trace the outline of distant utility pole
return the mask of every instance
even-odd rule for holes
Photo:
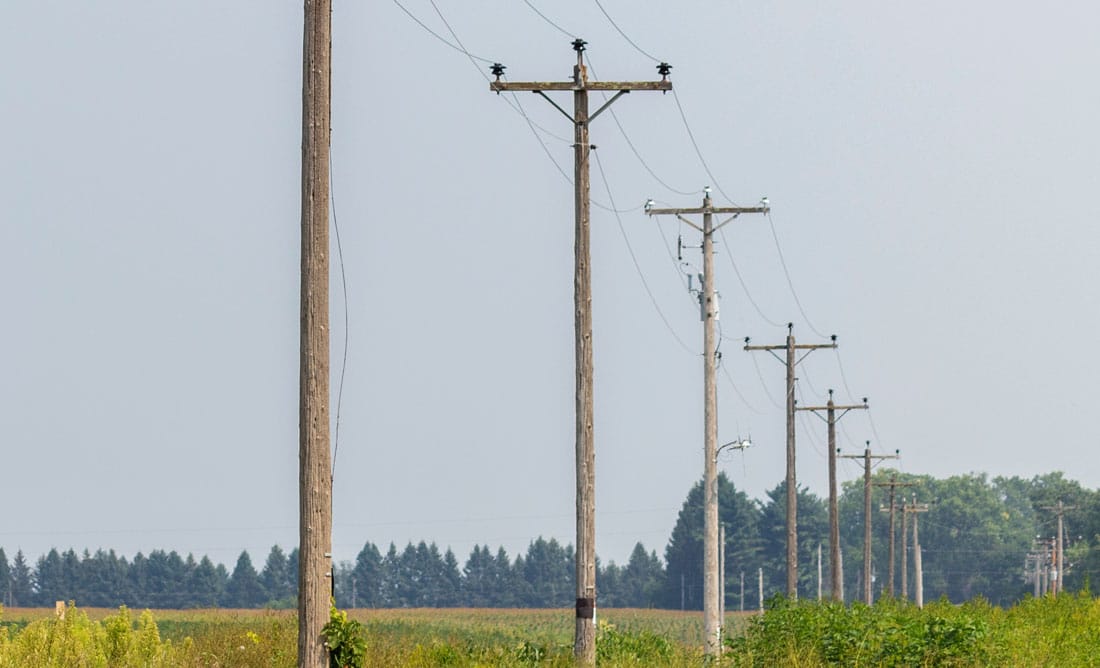
[[[902,569],[901,573],[902,585],[902,598],[908,600],[908,589],[907,566],[908,559],[907,546],[907,536],[908,528],[907,519],[909,514],[913,512],[914,536],[914,568],[916,572],[920,570],[919,562],[915,556],[918,549],[917,532],[917,513],[927,512],[930,506],[926,503],[916,503],[915,494],[910,502],[902,502],[902,514],[903,518],[902,525]],[[922,591],[918,596],[918,600],[922,602]],[[920,578],[916,580],[921,583]]]
[[[814,350],[825,348],[837,348],[836,335],[831,336],[832,344],[796,344],[793,334],[793,324],[788,322],[788,333],[785,344],[757,346],[749,345],[750,338],[746,337],[744,351],[767,351],[786,366],[786,417],[787,421],[786,456],[786,491],[787,501],[786,573],[787,597],[793,600],[797,598],[797,496],[795,462],[795,369],[798,363]],[[785,360],[776,354],[776,350],[786,350]],[[806,350],[802,357],[796,358],[797,350]]]
[[[298,661],[299,668],[323,668],[328,665],[328,654],[322,635],[322,627],[328,622],[332,587],[331,548],[332,509],[329,422],[329,242],[328,232],[330,123],[331,0],[304,0],[304,15],[302,149],[300,336],[299,493],[300,507]]]
[[[923,608],[923,573],[921,549],[919,539],[919,513],[929,511],[929,504],[917,504],[914,497],[910,512],[914,513],[913,520],[913,537],[914,559],[915,581],[915,602],[918,608]]]
[[[1042,506],[1044,510],[1055,511],[1057,518],[1057,531],[1055,553],[1056,561],[1055,576],[1051,578],[1051,589],[1055,594],[1064,592],[1064,539],[1064,515],[1067,510],[1074,510],[1078,506],[1067,506],[1059,499],[1057,506]]]
[[[701,318],[704,324],[703,360],[704,364],[704,578],[703,584],[705,648],[707,655],[717,655],[721,650],[719,611],[718,496],[717,473],[717,390],[716,375],[719,343],[716,325],[719,317],[718,297],[715,286],[713,263],[714,247],[713,234],[740,215],[746,213],[768,213],[769,207],[765,204],[752,207],[713,207],[709,186],[704,189],[703,206],[696,208],[653,208],[651,202],[646,203],[646,213],[651,216],[674,215],[683,222],[702,233],[703,272],[702,291],[699,295]],[[702,227],[684,216],[702,213]],[[730,215],[727,219],[715,225],[713,214]]]
[[[830,536],[830,568],[831,596],[834,601],[843,601],[843,585],[840,564],[840,550],[836,460],[837,451],[835,423],[851,410],[868,409],[867,397],[862,398],[863,404],[845,405],[835,406],[833,399],[833,389],[828,389],[829,399],[825,406],[796,407],[796,410],[810,411],[821,418],[820,411],[825,411],[828,428],[828,442],[829,496],[828,505]],[[835,413],[841,411],[840,416]]]
[[[896,526],[895,522],[896,514],[895,492],[897,487],[911,487],[917,484],[912,482],[902,483],[897,482],[896,475],[892,475],[889,482],[881,483],[874,483],[875,487],[889,487],[889,502],[888,507],[880,507],[880,512],[888,512],[890,525],[888,580],[887,592],[890,597],[894,598],[895,570],[896,557],[895,548]]]
[[[575,178],[575,273],[574,277],[576,398],[575,403],[576,435],[576,621],[574,647],[575,658],[582,664],[595,664],[595,647],[596,566],[595,559],[595,488],[593,422],[593,366],[589,224],[590,220],[589,180],[589,152],[596,147],[589,145],[589,124],[615,101],[632,90],[669,91],[672,87],[667,78],[671,68],[666,62],[657,66],[661,81],[631,82],[589,81],[583,55],[586,42],[578,38],[571,43],[577,57],[572,80],[565,82],[509,82],[501,80],[505,67],[495,62],[490,70],[497,80],[490,82],[490,90],[499,93],[507,91],[529,91],[540,95],[574,124]],[[549,91],[572,91],[575,109],[571,115],[545,94]],[[615,95],[593,113],[589,114],[588,91],[616,91]]]
[[[873,602],[872,573],[871,562],[871,523],[872,519],[871,504],[871,459],[897,459],[901,456],[898,450],[894,455],[872,455],[870,449],[870,441],[867,441],[865,450],[863,455],[838,455],[844,458],[864,459],[864,548],[863,581],[865,603],[869,605]]]

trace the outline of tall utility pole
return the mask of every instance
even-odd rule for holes
[[[797,598],[797,496],[795,458],[795,369],[798,363],[814,350],[824,348],[837,348],[836,335],[831,336],[832,344],[796,344],[793,332],[793,324],[788,322],[788,333],[785,344],[757,346],[749,345],[750,339],[746,337],[744,351],[768,351],[785,366],[786,370],[786,495],[787,499],[786,516],[787,527],[786,546],[786,574],[787,596],[792,600]],[[786,351],[785,359],[776,354],[777,349]],[[796,353],[800,350],[808,351],[796,359]]]
[[[834,601],[843,601],[842,579],[840,568],[840,551],[838,501],[836,471],[836,422],[851,410],[868,409],[867,397],[863,397],[863,404],[845,405],[836,406],[833,400],[833,389],[828,389],[829,399],[825,406],[796,407],[796,410],[811,411],[820,418],[820,411],[825,411],[828,430],[828,441],[829,497],[828,504],[830,540],[830,570],[831,596]],[[835,413],[841,411],[840,416]]]
[[[595,460],[593,430],[593,366],[589,224],[590,220],[589,177],[589,156],[594,147],[589,144],[589,124],[621,96],[635,90],[668,91],[672,87],[667,77],[672,67],[662,62],[657,68],[662,77],[661,81],[629,82],[589,81],[584,61],[585,41],[577,38],[572,44],[577,58],[572,80],[565,82],[502,82],[504,66],[495,62],[491,69],[497,80],[490,82],[490,90],[499,93],[507,91],[529,91],[540,95],[574,124],[575,178],[575,263],[574,286],[575,325],[576,515],[576,621],[574,647],[575,659],[584,664],[595,664],[595,607],[596,603],[595,522]],[[569,91],[573,93],[574,109],[571,115],[545,94],[550,91]],[[593,113],[589,114],[588,91],[616,91],[615,95]]]
[[[888,579],[887,592],[890,597],[894,597],[896,555],[895,551],[896,525],[896,513],[895,492],[897,487],[912,487],[917,483],[898,483],[895,475],[891,475],[890,482],[877,483],[873,486],[889,488],[889,502],[888,507],[880,507],[880,512],[889,512],[890,533],[888,559]]]
[[[322,628],[328,620],[332,578],[331,557],[332,508],[329,427],[329,251],[328,231],[330,122],[331,0],[304,0],[301,237],[300,338],[299,491],[300,511],[298,668],[322,668],[328,665],[327,651],[322,636]]]
[[[1057,531],[1055,553],[1055,577],[1051,577],[1051,588],[1054,593],[1062,593],[1064,590],[1063,586],[1064,582],[1064,558],[1063,554],[1064,546],[1064,515],[1067,510],[1074,510],[1078,506],[1068,506],[1064,505],[1063,501],[1059,500],[1057,506],[1042,506],[1044,510],[1055,511],[1057,518]]]
[[[870,449],[870,441],[867,441],[865,450],[863,455],[838,455],[844,458],[864,459],[864,549],[863,582],[865,603],[869,605],[873,602],[872,574],[871,561],[871,491],[872,487],[871,478],[871,459],[897,459],[901,456],[897,450],[894,455],[872,455]]]
[[[908,575],[907,571],[908,559],[908,517],[909,513],[927,512],[929,508],[928,504],[919,504],[914,501],[906,503],[903,499],[902,510],[902,543],[901,580],[902,584],[901,595],[902,599],[908,600]]]
[[[699,295],[701,309],[700,314],[704,324],[703,360],[704,364],[704,578],[703,582],[705,649],[707,655],[715,655],[721,652],[719,613],[718,496],[717,473],[717,374],[718,342],[717,323],[719,316],[718,297],[715,286],[713,263],[714,247],[713,234],[743,213],[767,213],[770,208],[766,205],[751,207],[713,207],[708,186],[704,191],[702,206],[698,208],[654,208],[648,202],[645,209],[648,215],[674,215],[686,224],[702,233],[703,272],[702,291]],[[684,216],[692,214],[702,214],[702,227]],[[727,219],[716,225],[713,220],[714,214],[729,215]]]
[[[917,504],[914,497],[912,506],[909,511],[914,513],[913,520],[913,536],[915,583],[915,602],[918,608],[923,608],[923,578],[922,557],[919,539],[919,512],[926,512],[930,509],[928,504]]]

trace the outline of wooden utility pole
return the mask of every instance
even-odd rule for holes
[[[786,574],[787,596],[792,600],[797,599],[797,491],[795,460],[795,367],[810,352],[817,349],[837,347],[835,334],[831,337],[832,344],[796,344],[793,334],[793,324],[788,322],[788,333],[785,344],[757,346],[749,345],[750,338],[746,337],[744,351],[767,351],[785,365],[786,371],[786,498],[787,503],[786,512],[787,531],[786,542]],[[786,354],[785,360],[776,354],[776,350],[784,350]],[[807,350],[801,357],[795,358],[798,350]]]
[[[917,483],[898,483],[895,475],[891,475],[890,481],[883,483],[874,483],[875,487],[889,487],[889,502],[888,507],[880,507],[880,512],[889,512],[890,532],[888,559],[889,560],[887,593],[892,599],[894,595],[896,555],[895,550],[896,526],[896,514],[895,491],[897,487],[913,487]]]
[[[705,648],[707,655],[719,654],[721,649],[719,613],[718,496],[717,473],[717,377],[718,343],[717,322],[719,318],[719,308],[713,270],[714,234],[743,213],[767,213],[770,209],[766,205],[751,207],[714,207],[710,195],[710,188],[706,186],[701,208],[653,208],[649,202],[646,206],[646,213],[651,216],[674,215],[683,222],[702,233],[703,270],[702,289],[698,296],[700,304],[700,315],[704,325],[703,359],[704,363],[704,577],[703,583]],[[684,216],[702,213],[702,227]],[[713,214],[730,215],[724,222],[714,224]]]
[[[332,587],[331,548],[332,510],[329,426],[329,308],[328,291],[329,269],[329,183],[331,48],[331,0],[304,0],[302,154],[300,330],[300,401],[299,434],[300,484],[299,604],[298,668],[323,668],[328,665],[327,651],[321,632],[328,620]]]
[[[1054,561],[1055,565],[1054,575],[1051,579],[1051,591],[1056,594],[1064,592],[1064,539],[1064,515],[1067,510],[1074,510],[1078,506],[1068,506],[1064,505],[1063,501],[1059,500],[1057,506],[1042,506],[1044,510],[1055,511],[1057,518],[1057,533],[1056,538],[1055,557]]]
[[[726,574],[725,570],[726,552],[725,527],[721,525],[719,535],[719,587],[720,591],[719,598],[719,640],[720,644],[723,636],[726,618]]]
[[[902,541],[901,580],[902,584],[901,595],[902,599],[908,600],[908,575],[907,571],[908,559],[908,517],[909,513],[913,513],[926,512],[929,508],[928,504],[918,504],[914,501],[910,503],[903,500],[902,509]]]
[[[572,80],[565,82],[502,82],[504,66],[495,62],[491,69],[497,80],[490,82],[490,90],[499,93],[507,91],[531,91],[543,97],[573,123],[575,163],[574,191],[575,209],[575,263],[574,286],[575,323],[576,517],[576,619],[574,649],[575,658],[582,664],[595,664],[595,647],[596,566],[595,559],[595,458],[593,432],[593,364],[589,225],[590,221],[589,172],[589,153],[594,147],[589,144],[589,123],[621,96],[635,90],[668,91],[672,87],[667,78],[671,68],[666,62],[656,66],[662,77],[661,81],[628,82],[589,81],[584,61],[585,41],[577,38],[572,44],[577,58]],[[571,115],[545,94],[551,91],[569,91],[573,93],[574,109]],[[588,91],[615,91],[615,95],[593,113],[589,114]]]
[[[871,459],[898,459],[901,455],[896,451],[894,455],[872,455],[870,449],[870,441],[867,441],[865,450],[863,455],[838,455],[844,458],[864,459],[864,549],[863,582],[865,604],[871,605],[873,601],[871,546],[871,523],[872,519],[871,504]]]
[[[843,586],[840,568],[840,549],[837,482],[836,475],[836,422],[851,410],[865,409],[869,407],[865,396],[861,404],[835,406],[833,399],[833,389],[828,389],[829,399],[825,406],[796,407],[796,410],[810,411],[819,417],[821,411],[825,411],[828,430],[828,442],[829,496],[828,503],[830,542],[830,566],[831,598],[836,601],[843,601]],[[840,416],[835,413],[841,411]]]

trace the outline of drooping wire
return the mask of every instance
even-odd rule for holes
[[[839,348],[834,348],[842,382],[843,385],[848,395],[850,401],[855,402],[855,394],[852,392],[848,383],[841,357],[840,355]]]
[[[758,377],[766,395],[771,403],[778,409],[785,410],[785,406],[776,401],[774,397],[768,389],[767,385],[755,355],[749,354],[752,360]]]
[[[841,356],[838,348],[834,350],[843,385],[851,401],[855,402],[855,396],[849,386]],[[872,433],[877,443],[881,444],[883,442],[877,431],[877,429],[872,412],[871,410],[866,410]]]
[[[594,0],[596,5],[615,29],[632,47],[644,56],[655,62],[660,62],[660,60],[642,49],[620,28],[603,6],[599,0]]]
[[[774,223],[771,215],[770,210],[766,214],[780,261],[787,283],[797,307],[810,329],[820,337],[827,338],[825,334],[821,333],[813,324],[802,305],[794,286],[778,237]]]
[[[713,185],[731,204],[735,204],[734,200],[728,196],[721,186],[718,180],[710,169],[697,142],[675,88],[672,88],[672,95],[675,102],[684,126],[695,152],[706,173],[710,178]]]
[[[655,172],[641,155],[626,132],[613,109],[607,109],[611,114],[612,118],[623,137],[626,143],[642,166],[661,186],[674,193],[686,196],[701,193],[702,189],[691,191],[678,189],[670,185]]]
[[[607,108],[620,133],[636,158],[643,167],[661,186],[674,193],[682,195],[691,195],[700,193],[702,190],[689,191],[678,189],[670,185],[656,173],[642,156],[629,136],[615,112],[613,108]],[[588,68],[592,72],[594,80],[599,80],[598,76],[590,58],[587,58]],[[605,100],[608,98],[605,92],[603,95]]]
[[[612,206],[611,210],[614,214],[629,254],[644,288],[653,306],[661,320],[665,325],[669,332],[681,347],[690,354],[695,354],[693,350],[685,343],[675,331],[659,306],[645,278],[625,230],[619,211],[614,208],[614,200],[610,185],[603,168],[598,152],[592,150],[591,154],[595,156],[596,163]]]
[[[418,18],[398,0],[393,0],[394,4],[398,7],[412,20],[442,43],[472,59],[488,64],[491,64],[497,61],[477,56],[471,53],[463,47],[451,42],[433,30]],[[436,10],[438,14],[438,8]]]
[[[751,403],[750,403],[734,381],[727,367],[721,359],[719,361],[719,367],[722,371],[727,381],[741,401],[750,411],[758,415],[764,415],[764,413],[758,409]]]
[[[337,220],[332,174],[333,170],[331,147],[328,154],[329,167],[329,198],[337,249],[337,256],[340,269],[344,318],[344,335],[341,367],[337,395],[334,440],[330,476],[330,481],[334,480],[334,476],[339,445],[339,439],[341,420],[342,398],[347,365],[349,341],[349,308],[345,267],[340,232]]]
[[[729,259],[730,263],[746,297],[757,313],[765,322],[775,327],[783,327],[784,325],[773,320],[766,315],[751,294],[733,257],[731,250],[725,253]],[[725,239],[724,230],[720,228],[719,231],[723,244],[729,249],[729,246]]]
[[[525,4],[548,24],[553,27],[566,36],[576,38],[577,35],[566,30],[549,18],[544,14],[528,0],[524,0]]]

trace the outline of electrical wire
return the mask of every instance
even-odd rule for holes
[[[855,402],[855,396],[849,386],[841,356],[838,348],[834,349],[843,385],[851,401]],[[877,443],[882,444],[883,442],[877,430],[873,415],[871,410],[866,410],[872,433]]]
[[[488,64],[492,64],[497,61],[474,55],[463,47],[455,44],[446,39],[433,30],[417,17],[398,0],[393,0],[394,4],[398,7],[412,20],[442,43],[472,59]],[[438,7],[436,10],[439,13]],[[433,7],[435,6],[433,1]]]
[[[773,320],[766,315],[753,297],[747,286],[737,265],[732,256],[732,252],[727,251],[726,254],[744,293],[758,315],[768,324],[775,327],[784,327],[786,326]],[[726,240],[724,233],[724,229],[719,228],[719,233],[723,244],[728,248],[730,247]]]
[[[332,174],[333,173],[331,146],[328,157],[329,165],[329,197],[336,242],[338,262],[340,270],[344,316],[344,334],[342,360],[338,386],[334,435],[334,440],[330,476],[330,482],[334,479],[339,443],[341,420],[342,399],[347,365],[349,341],[349,309],[345,266],[342,248],[341,237],[337,220]]]
[[[705,171],[710,178],[713,186],[722,194],[724,198],[732,204],[735,204],[734,200],[727,195],[712,172],[704,157],[689,123],[675,87],[671,92],[686,131],[696,154]]]
[[[703,192],[702,189],[691,191],[678,189],[670,185],[656,173],[642,156],[629,136],[613,108],[607,108],[620,133],[636,158],[643,167],[661,186],[674,193],[687,196]],[[594,80],[599,80],[598,76],[590,58],[587,59],[589,70],[592,72]],[[603,92],[603,98],[607,101],[607,95]]]
[[[594,0],[596,5],[615,29],[632,47],[644,56],[655,62],[660,62],[660,60],[642,49],[620,28],[603,6],[599,0]]]
[[[751,404],[740,390],[734,381],[728,369],[725,364],[720,363],[719,366],[731,387],[744,405],[752,412],[758,415],[764,415],[764,413]]]
[[[794,286],[778,237],[777,232],[771,214],[770,210],[766,213],[779,259],[789,288],[797,307],[809,328],[820,337],[827,338],[827,336],[819,331],[813,324],[802,305]]]
[[[681,347],[690,354],[695,354],[680,337],[675,331],[659,306],[644,276],[639,263],[630,243],[618,210],[614,209],[614,200],[610,185],[603,168],[598,152],[592,150],[591,154],[595,156],[597,166],[606,189],[619,228],[635,268],[645,290],[653,306],[661,320],[665,325],[669,332]]]
[[[544,14],[528,0],[524,0],[526,5],[547,23],[556,29],[564,35],[568,37],[576,38],[577,35],[566,30],[549,18]]]
[[[768,389],[767,384],[755,356],[750,353],[750,357],[756,370],[758,377],[766,395],[771,403],[778,409],[785,410],[785,407],[775,400],[774,397]]]

